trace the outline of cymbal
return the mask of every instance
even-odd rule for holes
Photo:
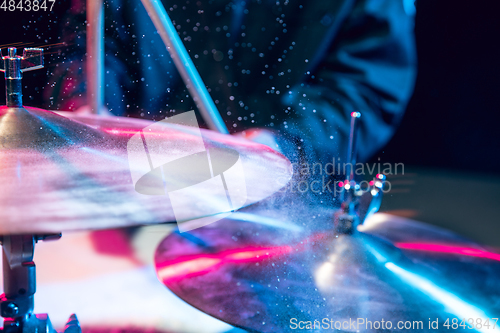
[[[0,111],[0,182],[2,186],[0,193],[0,234],[29,233],[48,233],[87,229],[101,229],[177,221],[181,215],[184,220],[208,218],[205,207],[210,204],[215,216],[224,211],[219,204],[221,197],[208,192],[198,191],[193,199],[196,204],[178,205],[182,213],[174,214],[171,196],[159,193],[147,193],[154,177],[144,177],[134,182],[130,154],[130,141],[143,129],[154,124],[157,131],[146,139],[156,144],[167,143],[173,148],[160,152],[172,160],[185,156],[197,139],[196,133],[200,133],[206,150],[216,155],[228,151],[241,160],[246,188],[246,200],[242,206],[259,201],[280,189],[290,177],[290,162],[282,155],[265,146],[230,136],[192,127],[119,117],[78,116],[64,117],[49,111],[28,107],[16,108],[1,106]],[[192,181],[189,174],[178,175],[172,172],[164,175],[163,182],[168,185],[182,180]],[[160,165],[159,169],[172,170]],[[222,200],[228,200],[225,192]]]
[[[453,233],[430,225],[384,214],[375,214],[352,235],[336,234],[324,229],[329,223],[328,218],[322,220],[323,228],[312,227],[299,223],[279,221],[274,226],[266,216],[264,223],[259,223],[259,217],[250,214],[251,218],[226,219],[205,227],[186,233],[172,233],[157,248],[155,259],[158,278],[173,292],[188,303],[204,312],[231,324],[253,332],[329,331],[335,329],[346,332],[365,331],[401,331],[401,327],[411,330],[428,332],[445,331],[448,323],[450,331],[454,322],[471,319],[476,327],[472,329],[454,325],[452,331],[466,331],[499,332],[498,325],[493,329],[494,322],[500,310],[500,255]],[[309,219],[317,218],[313,210]],[[486,329],[486,318],[490,327]]]

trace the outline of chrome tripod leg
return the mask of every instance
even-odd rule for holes
[[[34,314],[34,295],[36,291],[36,268],[33,260],[35,244],[38,240],[55,238],[59,238],[60,235],[37,236],[33,235],[8,235],[2,237],[2,245],[4,292],[0,297],[0,315],[5,318],[3,332],[12,333],[57,333],[53,327],[47,314]],[[69,320],[64,331],[70,333],[82,333],[76,316],[72,315]]]

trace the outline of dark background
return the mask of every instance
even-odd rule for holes
[[[416,35],[419,64],[418,76],[414,94],[398,131],[384,151],[384,159],[411,165],[441,167],[458,170],[494,173],[500,173],[500,106],[499,102],[500,90],[500,21],[498,17],[500,2],[483,0],[479,1],[418,0],[415,31]]]

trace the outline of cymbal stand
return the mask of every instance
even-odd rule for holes
[[[0,315],[5,318],[2,332],[13,333],[57,333],[54,329],[47,314],[34,314],[34,295],[36,291],[36,269],[33,260],[35,243],[41,240],[59,239],[61,234],[53,235],[8,235],[0,236],[0,240],[2,247],[4,294],[0,295]],[[22,72],[43,68],[43,50],[35,48],[25,48],[22,56],[16,56],[17,48],[8,48],[8,56],[2,56],[0,51],[0,71],[5,72],[7,107],[22,107]],[[64,333],[82,333],[76,316],[72,314],[66,326]]]
[[[356,182],[354,175],[354,171],[357,159],[357,139],[361,112],[351,112],[349,143],[347,155],[347,168],[348,166],[347,179],[342,183],[343,189],[340,198],[342,202],[340,210],[335,214],[334,219],[335,228],[336,232],[347,234],[351,234],[355,232],[358,225],[363,223],[368,216],[379,210],[381,204],[384,184],[386,176],[382,174],[377,174],[374,180],[370,181],[370,188],[364,189]]]

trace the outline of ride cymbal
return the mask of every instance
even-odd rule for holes
[[[172,233],[158,247],[155,258],[158,277],[172,291],[182,299],[204,312],[231,324],[250,331],[261,332],[323,331],[338,330],[346,332],[365,331],[397,331],[403,329],[430,332],[450,330],[463,331],[499,332],[498,325],[493,328],[500,309],[500,255],[445,230],[421,223],[384,214],[375,214],[353,235],[340,234],[291,223],[289,227],[283,227],[283,221],[271,227],[267,217],[262,225],[254,215],[253,223],[227,219],[188,233]],[[465,326],[458,326],[465,319]]]
[[[194,183],[200,179],[196,172],[176,174],[177,169],[161,165],[154,170],[167,170],[161,179],[149,176],[133,179],[134,162],[131,158],[131,139],[144,137],[143,128],[154,126],[156,132],[144,134],[151,150],[159,146],[165,148],[158,153],[172,161],[185,157],[195,144],[202,148],[216,155],[212,159],[224,154],[225,167],[240,161],[244,176],[245,200],[242,206],[254,203],[270,195],[283,186],[290,177],[290,162],[282,155],[265,146],[230,136],[187,126],[127,118],[90,116],[67,118],[48,111],[27,107],[5,107],[0,107],[0,182],[3,188],[0,192],[0,234],[29,233],[48,233],[86,229],[100,229],[166,222],[175,222],[181,215],[183,220],[210,218],[206,208],[210,207],[213,214],[225,212],[227,197],[226,192],[219,195],[203,190],[197,191],[191,201],[180,201],[174,214],[172,194],[150,193],[151,186],[179,186],[179,180]],[[212,162],[212,171],[222,173],[221,167]],[[156,175],[147,165],[142,168]]]

